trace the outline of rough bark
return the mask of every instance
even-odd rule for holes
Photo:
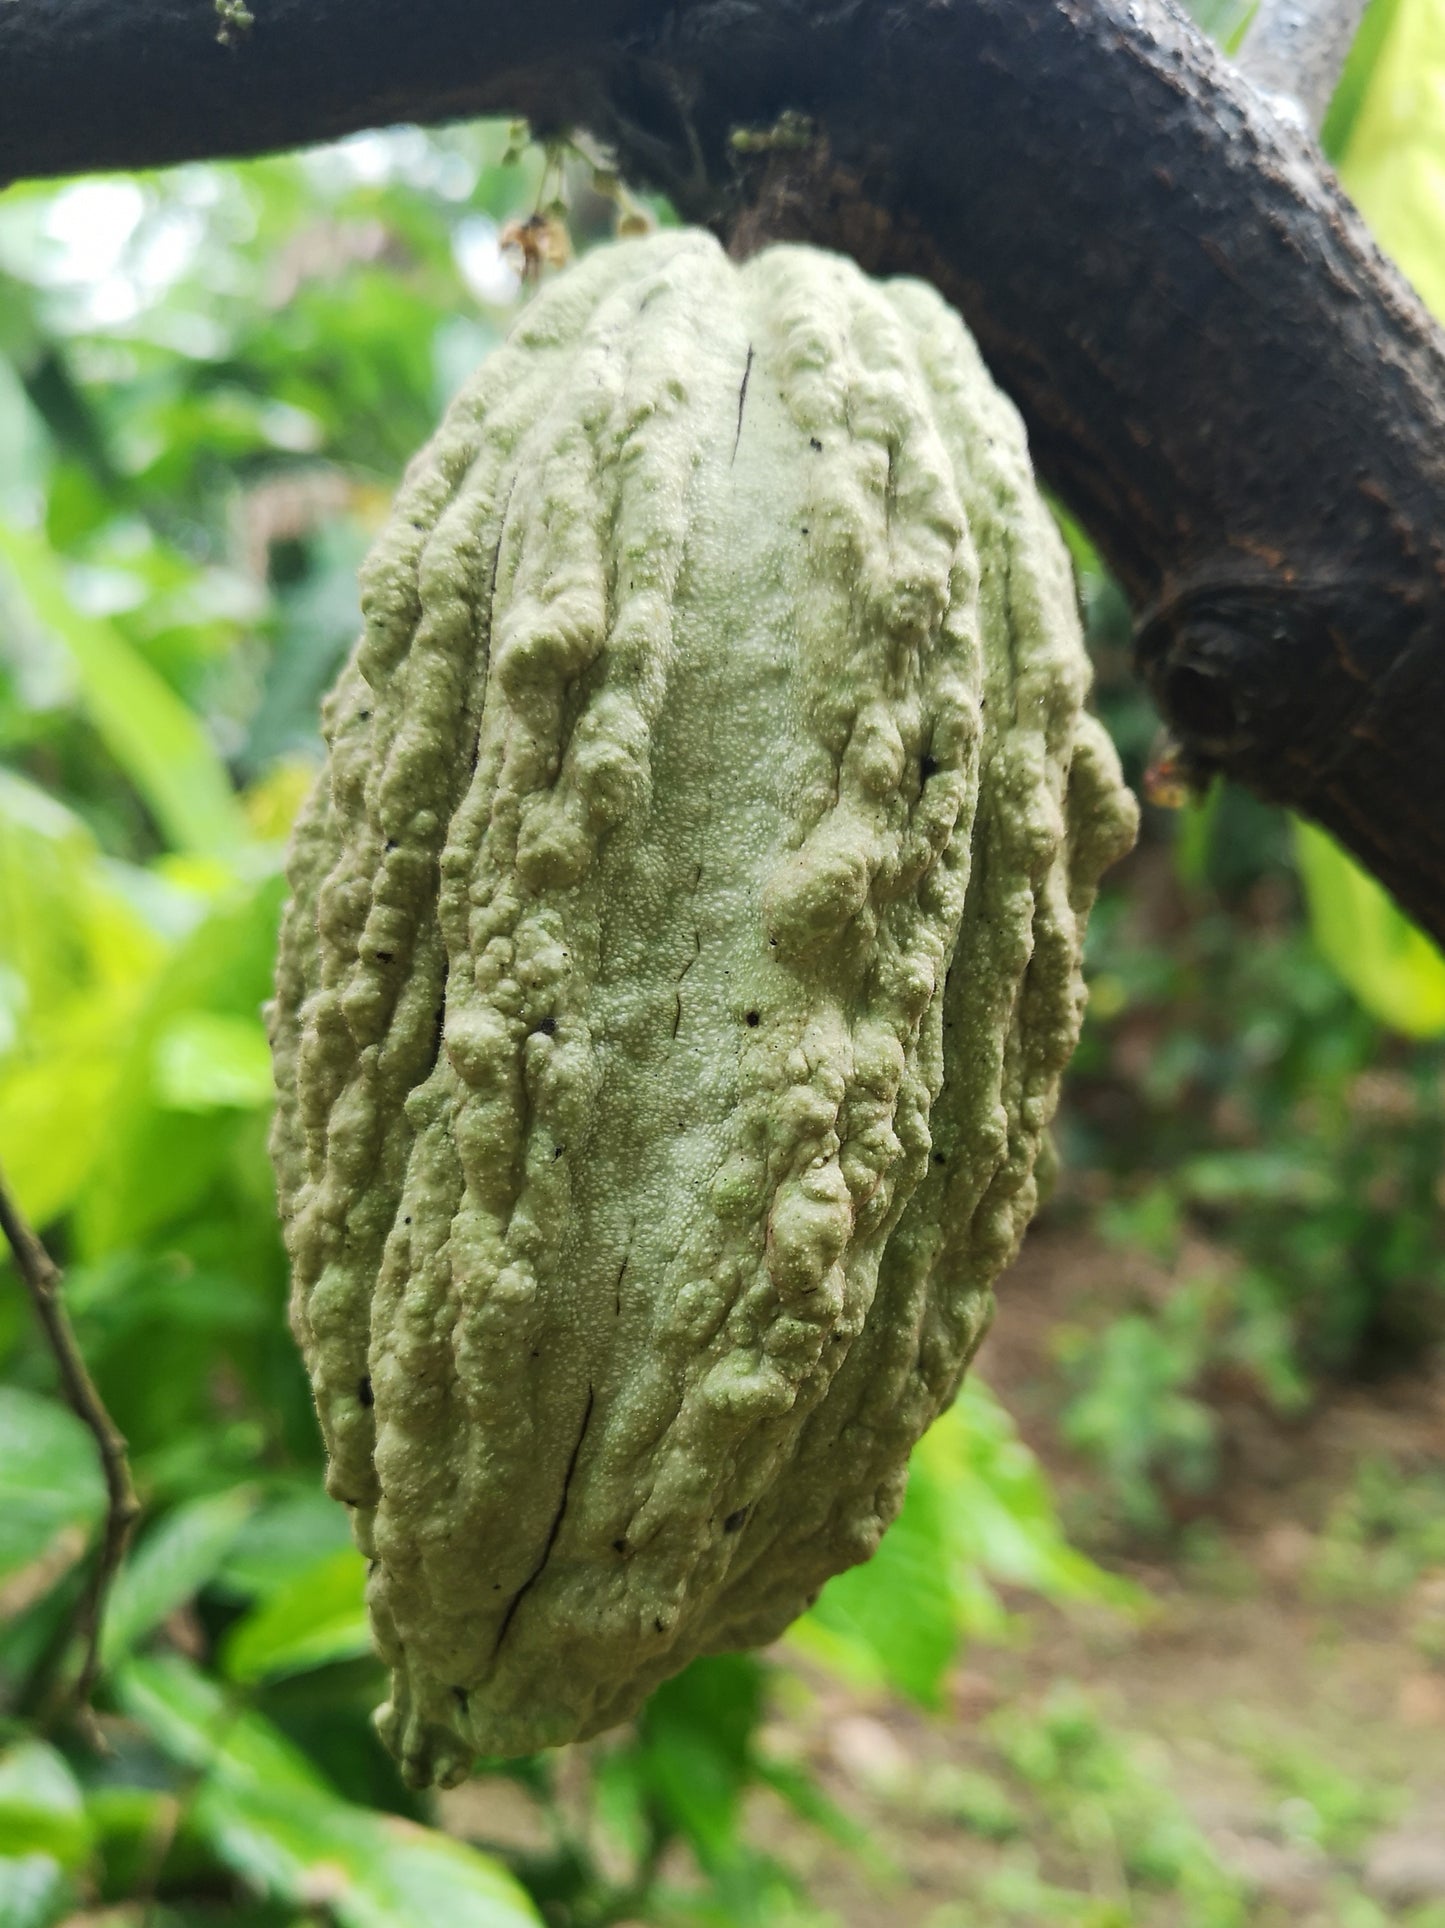
[[[1167,0],[561,0],[521,8],[461,0],[254,0],[255,26],[226,48],[204,0],[14,0],[0,9],[0,177],[256,152],[401,118],[432,121],[481,112],[524,112],[543,128],[579,120],[615,143],[629,172],[667,187],[685,214],[733,232],[741,250],[765,228],[848,250],[873,271],[923,273],[963,310],[1000,380],[1024,409],[1040,469],[1082,520],[1136,603],[1140,668],[1199,769],[1221,768],[1333,829],[1437,937],[1445,937],[1445,761],[1436,746],[1445,705],[1445,344],[1413,296],[1382,261],[1307,137],[1281,123]],[[812,140],[738,155],[734,128],[770,129],[789,110],[811,120]]]

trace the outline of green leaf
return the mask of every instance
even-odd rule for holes
[[[1330,133],[1345,140],[1339,167],[1343,183],[1368,222],[1376,240],[1391,255],[1438,318],[1445,317],[1445,156],[1442,152],[1439,100],[1445,83],[1445,14],[1434,4],[1379,4],[1363,40],[1379,42],[1361,51],[1373,57],[1358,102],[1341,102],[1341,115],[1354,108],[1348,126],[1338,122]]]
[[[1329,159],[1334,162],[1351,147],[1362,104],[1369,92],[1383,48],[1388,40],[1402,0],[1370,0],[1353,41],[1320,132],[1321,145]]]
[[[433,1923],[462,1924],[474,1928],[535,1928],[539,1918],[523,1890],[495,1860],[448,1836],[390,1815],[381,1819],[382,1853],[368,1893],[343,1917],[359,1928],[388,1928],[388,1924],[416,1924],[416,1928],[432,1928]]]
[[[743,1854],[738,1825],[742,1793],[753,1776],[753,1740],[762,1712],[763,1670],[753,1655],[734,1654],[700,1658],[653,1693],[639,1719],[635,1769],[656,1804],[690,1843],[705,1868],[716,1872]]]
[[[68,595],[60,565],[39,535],[0,521],[0,557],[38,621],[71,658],[79,678],[83,702],[95,726],[175,849],[209,856],[233,851],[247,842],[245,824],[224,767],[194,715],[109,621],[81,613]]]
[[[346,1512],[323,1492],[318,1481],[299,1490],[284,1493],[262,1505],[242,1529],[223,1564],[219,1579],[231,1590],[251,1601],[280,1592],[324,1558],[354,1548]]]
[[[812,1611],[789,1630],[788,1641],[858,1684],[889,1685],[927,1706],[936,1705],[944,1677],[960,1645],[968,1638],[1003,1636],[1009,1622],[989,1581],[1027,1588],[1053,1600],[1089,1600],[1123,1610],[1137,1607],[1143,1597],[1069,1546],[1058,1521],[1044,1473],[1018,1436],[1008,1415],[976,1375],[915,1448],[904,1506],[871,1560],[831,1579]]]
[[[88,1856],[92,1838],[81,1789],[63,1757],[54,1748],[38,1740],[26,1739],[0,1754],[0,1857],[45,1855],[69,1869],[78,1866]]]
[[[407,1822],[341,1800],[269,1721],[222,1692],[183,1660],[131,1661],[116,1683],[121,1702],[171,1757],[204,1775],[192,1806],[191,1823],[221,1861],[259,1893],[309,1908],[326,1906],[343,1928],[434,1928],[439,1922],[472,1928],[536,1928],[539,1919],[526,1895],[499,1865],[462,1843]]]
[[[0,1082],[0,1165],[32,1222],[45,1226],[73,1204],[81,1194],[103,1140],[103,1125],[118,1078],[117,1029],[123,1019],[111,1000],[97,997],[63,1037],[57,1035],[36,1053],[36,1062],[16,1066]]]
[[[1183,1163],[1175,1177],[1181,1191],[1189,1198],[1202,1204],[1229,1205],[1246,1202],[1314,1207],[1330,1204],[1334,1189],[1330,1173],[1320,1168],[1313,1145],[1306,1151],[1296,1148],[1273,1150],[1253,1146],[1246,1150],[1224,1150],[1203,1153]]]
[[[359,1553],[350,1547],[313,1564],[239,1622],[227,1639],[223,1667],[230,1678],[248,1684],[292,1675],[342,1659],[352,1659],[373,1652],[365,1601],[365,1565]]]
[[[157,1034],[153,1063],[153,1087],[160,1103],[173,1110],[200,1111],[269,1106],[275,1096],[270,1053],[262,1023],[208,1012],[190,1012],[177,1016]]]
[[[930,1481],[913,1472],[903,1511],[884,1536],[871,1560],[832,1579],[800,1628],[798,1639],[818,1657],[861,1683],[873,1677],[927,1706],[937,1706],[940,1685],[963,1635],[965,1618],[951,1580],[945,1521],[940,1515],[939,1498]]]
[[[1296,846],[1314,937],[1324,955],[1362,1005],[1377,1019],[1410,1037],[1423,1038],[1445,1035],[1445,956],[1402,913],[1384,889],[1355,864],[1323,830],[1302,821],[1296,825]]]
[[[25,1028],[72,1002],[77,992],[116,987],[146,974],[160,955],[160,943],[127,896],[125,887],[142,874],[131,868],[106,862],[90,830],[59,801],[12,772],[0,770],[0,958],[18,983]],[[0,1038],[0,1054],[20,1042],[13,1021]]]
[[[0,1490],[6,1496],[0,1514],[0,1603],[13,1591],[23,1592],[36,1567],[43,1564],[63,1573],[82,1553],[105,1505],[105,1488],[92,1435],[74,1414],[54,1400],[18,1388],[0,1388]]]
[[[122,1571],[112,1591],[106,1613],[102,1647],[103,1663],[111,1667],[178,1608],[190,1600],[217,1572],[238,1531],[257,1503],[253,1492],[243,1488],[187,1502],[166,1516],[141,1542]]]
[[[196,1206],[230,1166],[237,1130],[250,1122],[223,1108],[177,1110],[157,1100],[157,1059],[168,1062],[162,1038],[181,1036],[191,1071],[198,1073],[194,1041],[238,1036],[229,1023],[217,1031],[209,1021],[224,1018],[239,1027],[257,1027],[261,1004],[270,992],[283,879],[270,870],[228,888],[176,947],[153,980],[127,1034],[118,1088],[107,1118],[106,1142],[76,1213],[77,1247],[85,1257],[96,1257],[144,1242],[156,1229]],[[254,1081],[259,1069],[253,1056],[245,1076]]]
[[[130,1658],[116,1674],[115,1691],[123,1710],[144,1727],[165,1753],[187,1768],[210,1772],[234,1785],[267,1785],[289,1794],[326,1790],[326,1783],[307,1758],[264,1718],[248,1709],[241,1695],[230,1695],[178,1655]]]
[[[0,1857],[0,1923],[5,1928],[51,1928],[69,1914],[71,1897],[70,1885],[61,1866],[53,1857],[33,1854],[14,1858]]]
[[[11,773],[0,771],[0,1160],[28,1213],[43,1225],[77,1197],[103,1138],[107,1108],[118,1078],[124,1037],[145,984],[163,954],[163,942],[128,895],[141,873],[103,860],[94,838],[79,819],[52,798]]]

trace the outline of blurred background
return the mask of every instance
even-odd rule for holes
[[[841,1577],[776,1651],[698,1663],[656,1695],[637,1725],[583,1748],[496,1768],[440,1799],[406,1793],[367,1724],[381,1693],[344,1514],[321,1495],[319,1437],[285,1318],[286,1280],[264,1147],[272,1089],[263,1029],[289,822],[318,762],[317,705],[357,630],[355,572],[406,460],[526,296],[510,225],[543,213],[583,249],[613,232],[620,204],[583,155],[547,159],[518,128],[374,133],[292,158],[10,189],[0,197],[0,1166],[60,1262],[83,1351],[130,1445],[145,1512],[106,1622],[96,1747],[52,1719],[77,1658],[66,1636],[104,1504],[92,1440],[65,1405],[17,1278],[0,1271],[0,1924],[373,1928],[836,1923],[852,1928],[1445,1924],[1445,962],[1325,840],[1231,789],[1146,814],[1141,847],[1109,880],[1090,935],[1091,1015],[1058,1126],[1062,1178],[1000,1293],[1000,1314],[961,1402],[916,1454],[905,1513],[872,1565]],[[1327,146],[1385,248],[1445,314],[1445,0],[1374,0],[1326,128]],[[1105,717],[1139,786],[1157,726],[1128,672],[1128,612],[1068,519]],[[1250,6],[1198,1],[1202,24],[1229,42]]]

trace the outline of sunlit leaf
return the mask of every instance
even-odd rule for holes
[[[121,1705],[171,1757],[187,1768],[213,1771],[217,1778],[238,1786],[268,1786],[283,1794],[326,1793],[325,1780],[300,1751],[263,1717],[248,1708],[242,1695],[230,1696],[177,1654],[159,1657],[131,1658],[117,1673],[114,1690]]]
[[[925,1705],[936,1704],[941,1683],[966,1630],[963,1604],[954,1587],[945,1521],[933,1481],[914,1467],[904,1508],[870,1561],[831,1580],[796,1636],[805,1647],[814,1628],[827,1638],[813,1646],[816,1655],[864,1682],[872,1676]]]
[[[118,1680],[122,1703],[173,1758],[203,1774],[191,1807],[191,1824],[224,1863],[256,1891],[306,1907],[326,1907],[345,1928],[431,1928],[455,1922],[470,1928],[536,1928],[539,1919],[523,1891],[499,1865],[460,1842],[340,1799],[269,1721],[223,1693],[185,1662],[173,1659],[129,1663]]]
[[[228,1638],[224,1654],[225,1670],[231,1678],[245,1683],[282,1677],[339,1660],[355,1658],[373,1652],[365,1602],[365,1565],[360,1554],[349,1548],[312,1564],[238,1623]]]
[[[1089,1600],[1123,1609],[1136,1606],[1141,1596],[1068,1546],[1042,1469],[1017,1435],[1007,1414],[975,1374],[957,1401],[922,1439],[912,1458],[904,1507],[871,1560],[831,1579],[811,1612],[790,1629],[789,1642],[860,1684],[887,1684],[926,1705],[936,1704],[945,1674],[966,1639],[1004,1634],[1007,1620],[989,1581],[1029,1589],[1054,1600]]]
[[[151,809],[164,832],[177,849],[210,852],[234,850],[245,841],[245,823],[224,768],[195,717],[110,622],[81,613],[67,591],[60,565],[39,536],[0,520],[0,558],[32,612],[55,642],[69,653],[79,677],[83,701],[98,732]]]
[[[1318,827],[1301,822],[1296,829],[1296,845],[1315,938],[1324,954],[1360,1002],[1378,1019],[1409,1036],[1424,1038],[1445,1034],[1445,956],[1405,917],[1385,890],[1362,870]]]
[[[48,1856],[69,1868],[84,1861],[91,1845],[91,1830],[86,1814],[83,1792],[65,1760],[54,1748],[38,1740],[26,1739],[0,1753],[0,1858],[35,1854]]]
[[[102,1649],[105,1665],[112,1666],[179,1607],[188,1602],[215,1574],[236,1535],[256,1503],[254,1493],[242,1488],[194,1500],[176,1508],[139,1542],[112,1589],[106,1612]]]
[[[254,1107],[260,1088],[259,1013],[271,988],[276,930],[284,883],[270,871],[249,883],[234,883],[176,948],[156,975],[127,1034],[120,1078],[108,1117],[105,1143],[90,1185],[78,1203],[77,1224],[84,1256],[95,1257],[126,1247],[196,1205],[209,1193],[232,1160],[238,1123],[234,1108],[244,1087]],[[177,1110],[157,1083],[158,1051],[161,1070],[196,1074],[189,1095],[199,1098],[200,1052],[191,1046],[228,1039],[230,1106],[218,1106],[219,1080],[210,1084],[211,1105]],[[160,1041],[178,1029],[187,1051],[167,1059]],[[249,1041],[237,1052],[236,1044],[244,1028]]]
[[[647,1702],[639,1721],[635,1768],[652,1798],[686,1837],[706,1867],[716,1869],[739,1856],[737,1829],[740,1799],[751,1776],[752,1748],[763,1705],[763,1671],[751,1655],[722,1655],[699,1659],[659,1688]]]
[[[0,1856],[0,1923],[5,1928],[52,1928],[70,1913],[71,1886],[60,1863],[49,1855],[27,1854],[11,1858]]]
[[[77,1557],[104,1509],[105,1491],[94,1439],[78,1417],[54,1400],[16,1387],[0,1387],[0,1491],[5,1495],[0,1510],[0,1588],[62,1547],[68,1551],[60,1572]]]
[[[0,1161],[24,1209],[41,1227],[75,1204],[105,1138],[106,1119],[121,1071],[117,1047],[130,1011],[127,999],[98,997],[75,1013],[60,1037],[48,1028],[31,1039],[32,1058],[0,1076]]]
[[[143,872],[103,859],[92,832],[62,803],[14,773],[0,770],[0,958],[19,981],[22,1002],[8,1035],[0,1035],[0,1057],[20,1040],[21,1032],[68,1003],[78,991],[113,990],[132,985],[152,969],[163,951],[163,937],[141,906],[136,886]]]
[[[207,1012],[191,1012],[177,1016],[157,1035],[153,1063],[153,1084],[158,1101],[173,1110],[198,1111],[268,1106],[275,1096],[270,1053],[262,1022]]]
[[[1399,265],[1437,316],[1445,319],[1445,119],[1439,106],[1445,89],[1445,9],[1435,0],[1405,0],[1388,8],[1373,30],[1383,35],[1350,122],[1338,165],[1343,183],[1366,218],[1377,240]]]
[[[220,1577],[230,1589],[254,1600],[283,1592],[320,1561],[353,1548],[346,1512],[323,1492],[318,1484],[277,1498],[259,1508],[242,1529],[224,1561]]]

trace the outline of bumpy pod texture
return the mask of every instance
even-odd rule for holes
[[[281,1099],[274,1148],[294,1277],[293,1311],[330,1453],[329,1489],[352,1509],[392,1692],[379,1724],[413,1782],[459,1779],[476,1753],[521,1753],[613,1724],[691,1656],[773,1638],[838,1570],[868,1557],[900,1503],[909,1449],[956,1389],[1035,1201],[1035,1164],[1082,1014],[1081,931],[1099,873],[1133,838],[1134,809],[1105,736],[1081,707],[1088,680],[1066,557],[1032,480],[1022,432],[955,314],[924,285],[871,283],[845,260],[790,246],[734,267],[707,236],[675,234],[598,250],[536,298],[414,463],[364,576],[365,632],[326,709],[330,759],[296,833],[272,1027]]]

